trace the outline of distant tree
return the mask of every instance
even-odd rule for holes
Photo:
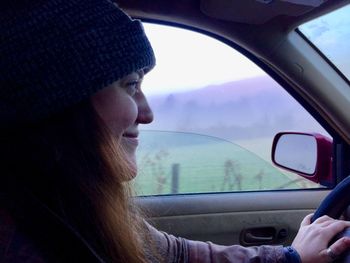
[[[259,186],[259,190],[263,189],[262,188],[262,182],[264,174],[264,171],[263,170],[259,170],[261,171],[253,178],[256,179],[258,182]]]
[[[176,107],[177,103],[177,101],[174,94],[169,94],[164,100],[164,102],[162,106],[162,110],[171,110]]]
[[[164,166],[165,161],[169,154],[166,150],[159,150],[159,151],[152,155],[149,153],[145,154],[142,159],[142,165],[138,165],[141,167],[150,167],[152,177],[156,183],[155,186],[155,190],[153,193],[159,194],[163,193],[165,187],[168,181],[166,170]]]
[[[242,190],[242,181],[243,177],[239,171],[239,165],[237,161],[229,159],[225,161],[224,166],[224,174],[223,183],[221,188],[221,192],[225,190],[225,185],[227,188],[227,190],[233,190],[236,185],[237,190]]]

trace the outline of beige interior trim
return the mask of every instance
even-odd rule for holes
[[[329,192],[329,190],[323,190],[303,190],[287,191],[245,192],[229,193],[207,194],[185,195],[157,196],[138,197],[136,200],[149,217],[177,216],[203,214],[220,213],[237,212],[285,210],[315,209]]]
[[[303,5],[279,0],[271,1],[267,3],[263,1],[249,0],[242,1],[238,0],[201,0],[200,4],[200,8],[203,13],[213,18],[236,22],[251,24],[263,24],[275,17],[282,15],[289,16],[299,16],[311,11],[315,7],[308,5]]]

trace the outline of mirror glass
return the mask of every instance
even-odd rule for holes
[[[301,134],[283,134],[279,139],[276,145],[275,154],[274,158],[276,163],[282,166],[308,175],[312,175],[315,173],[317,158],[317,145],[316,140],[313,136],[309,135]]]

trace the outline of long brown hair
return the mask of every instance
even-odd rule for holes
[[[141,219],[131,200],[131,192],[127,182],[133,172],[127,162],[120,145],[119,138],[114,138],[94,109],[90,101],[85,101],[59,114],[34,124],[15,129],[10,129],[1,135],[0,144],[2,177],[8,180],[15,180],[27,188],[83,236],[86,241],[108,262],[124,262],[133,263],[146,262],[145,249],[143,243],[145,230]]]

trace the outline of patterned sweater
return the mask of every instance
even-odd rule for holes
[[[275,263],[284,263],[285,259],[282,246],[263,246],[247,248],[238,245],[228,246],[217,245],[210,242],[193,241],[173,236],[157,230],[153,227],[147,224],[149,230],[150,236],[154,241],[162,262],[167,263],[230,263],[262,262]],[[58,242],[64,242],[68,250],[63,252],[69,257],[55,258],[48,254],[42,246],[38,246],[28,234],[24,234],[14,221],[10,214],[4,209],[0,209],[0,263],[33,263],[56,262],[94,262],[98,263],[105,262],[92,255],[90,251],[80,244],[81,240],[66,241],[67,239],[53,235],[52,239]],[[149,255],[149,262],[159,262],[153,255]],[[33,231],[37,236],[42,233]],[[49,231],[44,229],[42,231]],[[65,231],[59,231],[60,233]]]

